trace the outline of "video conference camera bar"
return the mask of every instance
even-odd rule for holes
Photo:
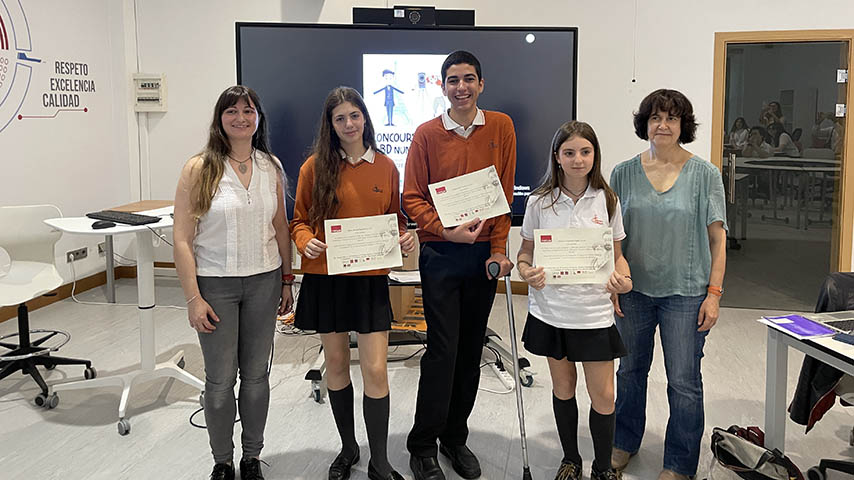
[[[433,7],[407,6],[395,6],[391,8],[377,8],[353,7],[353,24],[369,24],[408,27],[439,26],[474,26],[474,10],[440,10]]]

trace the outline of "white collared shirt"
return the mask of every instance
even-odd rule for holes
[[[527,203],[521,233],[522,239],[534,241],[534,229],[583,228],[611,226],[614,241],[624,240],[625,236],[619,199],[615,205],[613,217],[609,219],[605,191],[588,186],[584,194],[576,203],[558,188],[549,195],[540,197],[530,196]],[[609,293],[605,290],[605,285],[593,284],[584,285],[546,285],[541,291],[529,287],[529,313],[541,321],[557,328],[579,329],[609,328],[614,322],[614,313]],[[558,195],[556,203],[550,206],[553,195]]]
[[[445,110],[442,115],[442,121],[445,129],[453,131],[464,138],[468,138],[474,130],[476,126],[480,126],[485,125],[485,117],[483,111],[477,107],[477,109],[475,117],[471,125],[467,128],[463,127],[451,118],[449,114],[449,110]]]
[[[356,165],[361,159],[371,164],[375,163],[374,162],[375,156],[375,151],[369,145],[364,154],[358,159],[353,159],[352,157],[348,156],[346,152],[342,149],[339,150],[339,154],[341,155],[341,158],[346,160],[352,165]]]

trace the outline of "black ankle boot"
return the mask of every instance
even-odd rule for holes
[[[233,465],[225,463],[218,463],[214,465],[212,472],[210,476],[210,480],[235,480],[235,474]]]
[[[247,458],[243,457],[240,462],[240,476],[241,480],[263,480],[264,478],[261,471],[261,463],[259,459],[255,458]]]

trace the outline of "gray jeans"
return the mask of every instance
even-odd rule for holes
[[[232,461],[234,446],[232,440],[236,409],[234,391],[238,370],[240,375],[239,410],[242,427],[241,443],[244,458],[259,456],[263,446],[263,437],[269,403],[268,363],[274,336],[277,309],[281,295],[281,268],[270,272],[246,277],[197,277],[200,295],[211,306],[220,320],[213,333],[198,333],[205,366],[205,390],[204,413],[214,461],[220,463]]]

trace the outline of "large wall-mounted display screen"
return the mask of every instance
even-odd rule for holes
[[[435,27],[413,28],[349,25],[237,23],[237,82],[258,91],[267,112],[273,151],[282,161],[290,181],[289,190],[293,196],[300,166],[308,155],[317,127],[325,97],[332,88],[343,85],[352,87],[362,93],[373,121],[379,148],[393,159],[403,174],[410,138],[418,125],[438,115],[449,106],[442,92],[440,67],[446,55],[455,50],[468,50],[477,56],[483,67],[484,90],[478,101],[480,108],[504,112],[514,120],[517,137],[517,163],[515,193],[512,211],[517,224],[521,219],[527,194],[538,185],[546,167],[552,135],[560,123],[576,118],[577,30],[572,28]]]

